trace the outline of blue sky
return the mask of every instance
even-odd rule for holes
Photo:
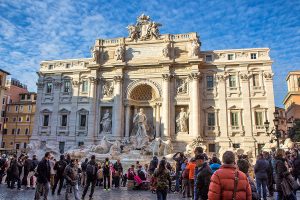
[[[16,78],[28,85],[30,90],[35,91],[37,77],[35,73],[39,68],[39,63],[43,60],[90,57],[89,50],[96,38],[107,38],[127,36],[127,25],[135,22],[137,16],[143,13],[150,15],[153,20],[162,23],[161,33],[173,33],[198,32],[202,43],[202,50],[266,47],[271,48],[271,57],[274,61],[273,68],[275,74],[274,81],[275,101],[277,106],[282,106],[282,102],[287,90],[285,79],[288,71],[300,69],[300,0],[259,0],[255,1],[249,0],[224,1],[210,0],[204,1],[164,0],[160,1],[148,0],[109,1],[71,0],[0,0],[0,68],[8,71]]]

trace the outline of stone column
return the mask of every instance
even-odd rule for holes
[[[240,74],[241,83],[242,99],[243,111],[240,112],[240,125],[243,129],[243,125],[244,127],[243,131],[245,131],[245,137],[247,137],[252,138],[253,134],[253,130],[252,113],[250,98],[250,89],[249,78],[247,72],[244,72]],[[242,66],[244,69],[244,67],[247,68],[247,66]]]
[[[272,124],[274,117],[273,113],[275,112],[274,94],[273,83],[273,75],[274,75],[271,70],[271,64],[267,64],[264,66],[266,71],[264,72],[263,77],[264,75],[264,79],[265,91],[266,91],[265,95],[266,107],[268,108],[267,113],[268,121],[270,122],[270,126]],[[272,130],[272,128],[271,126],[269,130]],[[289,117],[288,115],[287,117]]]
[[[194,138],[201,136],[200,129],[200,109],[199,100],[200,102],[199,86],[200,72],[192,72],[189,76],[191,80],[191,86],[192,84],[190,95],[190,104],[191,108],[190,109],[190,113],[192,121],[192,123],[190,127],[191,128],[190,135]]]
[[[113,117],[114,121],[113,122],[113,136],[120,137],[122,137],[123,133],[122,126],[123,114],[123,110],[122,91],[122,76],[115,76],[114,79],[115,86],[114,91],[114,100]]]
[[[125,118],[126,122],[125,123],[125,137],[129,137],[130,135],[129,131],[130,133],[130,105],[127,104],[125,108],[125,116],[126,114]]]
[[[97,137],[97,133],[96,129],[97,123],[96,119],[97,101],[96,96],[97,98],[97,85],[96,70],[92,70],[91,74],[94,76],[90,77],[89,78],[90,84],[89,101],[90,107],[88,121],[88,130],[87,138],[85,138],[85,143],[88,145],[93,144]]]
[[[161,121],[160,116],[160,108],[161,104],[160,103],[156,103],[156,114],[155,121],[156,119],[155,123],[156,122],[155,126],[156,130],[156,137],[160,137],[160,119]]]
[[[162,97],[163,97],[162,104],[163,113],[162,114],[162,118],[163,130],[161,136],[161,137],[165,138],[166,137],[170,137],[170,81],[172,76],[169,74],[162,74],[163,80],[162,88],[163,92]]]

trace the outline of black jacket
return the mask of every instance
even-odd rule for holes
[[[281,183],[284,177],[286,177],[289,173],[287,168],[285,164],[285,159],[281,158],[276,158],[275,163],[275,172],[276,176],[275,181],[277,190],[282,191],[281,187]]]
[[[196,176],[195,185],[195,199],[199,199],[204,200],[208,199],[208,194],[210,182],[211,177],[213,173],[211,169],[207,163],[205,162],[198,170],[198,172]]]
[[[39,162],[37,169],[37,182],[42,183],[48,183],[50,180],[50,165],[49,161],[44,158]]]
[[[181,156],[177,157],[177,155],[180,153],[178,152],[173,156],[173,160],[177,161],[176,162],[176,172],[182,171],[181,170],[181,165],[184,161],[185,159],[184,155],[182,158]]]
[[[293,162],[293,173],[294,177],[299,177],[300,175],[300,156],[298,156]]]
[[[54,168],[55,171],[56,169],[56,175],[59,177],[63,176],[64,171],[67,165],[67,162],[64,160],[59,160],[59,161],[55,163]]]
[[[267,160],[263,159],[258,159],[256,162],[254,169],[255,175],[256,178],[261,179],[268,179],[268,172],[270,169],[269,162]]]
[[[17,178],[15,177],[19,177],[19,164],[17,160],[16,159],[12,159],[10,164],[9,171],[9,172],[11,176]]]

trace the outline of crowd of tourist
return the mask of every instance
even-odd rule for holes
[[[273,150],[270,152],[263,152],[257,156],[256,162],[253,166],[245,155],[238,155],[231,151],[226,151],[222,157],[222,163],[215,153],[210,158],[206,155],[201,147],[196,147],[194,151],[194,157],[187,158],[182,152],[175,153],[173,157],[173,161],[167,160],[164,156],[160,161],[155,155],[150,162],[142,164],[138,161],[125,170],[120,160],[112,162],[107,158],[103,161],[97,162],[94,155],[82,162],[67,155],[61,155],[58,161],[48,151],[39,162],[35,154],[31,159],[26,155],[22,154],[18,157],[15,155],[9,158],[4,154],[0,160],[0,184],[6,183],[8,188],[21,190],[25,189],[35,189],[35,200],[43,199],[47,199],[49,192],[53,195],[61,195],[63,192],[66,200],[73,198],[77,200],[84,199],[89,192],[89,199],[93,198],[94,191],[98,187],[108,191],[112,188],[126,187],[130,190],[149,190],[156,194],[158,200],[166,200],[168,193],[173,192],[185,198],[196,200],[228,200],[226,199],[244,200],[267,199],[267,197],[272,197],[279,200],[292,200],[296,199],[296,193],[299,188],[300,174],[300,161],[299,148],[295,148],[288,151],[281,149]],[[79,187],[82,187],[82,195],[79,194]]]

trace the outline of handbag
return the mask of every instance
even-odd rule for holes
[[[286,177],[287,181],[293,190],[298,190],[299,186],[298,182],[295,180],[291,174],[290,174]]]
[[[238,183],[239,177],[238,179],[239,172],[238,174],[238,170],[235,171],[234,185],[234,189],[232,199],[235,200],[236,200],[236,195]]]
[[[283,178],[281,183],[281,187],[283,194],[285,197],[290,196],[293,192],[293,190],[290,184],[287,179],[288,178]]]

